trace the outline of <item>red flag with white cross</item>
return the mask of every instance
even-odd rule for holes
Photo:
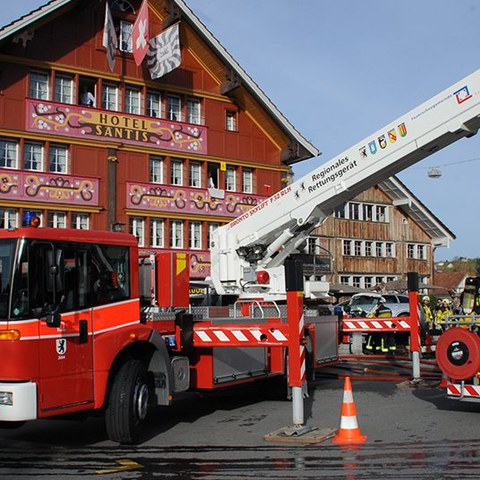
[[[149,28],[148,7],[147,0],[143,0],[143,1],[136,20],[133,27],[132,33],[133,55],[137,66],[141,64],[149,48]]]

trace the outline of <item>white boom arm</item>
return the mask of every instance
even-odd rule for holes
[[[285,297],[284,261],[333,210],[362,192],[446,146],[462,138],[474,135],[480,126],[480,69],[459,82],[383,128],[267,199],[230,223],[217,229],[213,235],[213,246],[211,252],[211,270],[212,280],[217,293],[268,299],[281,299]],[[261,270],[269,273],[263,277],[263,283],[258,282],[257,275]]]

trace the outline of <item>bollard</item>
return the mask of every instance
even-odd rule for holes
[[[420,375],[420,336],[419,327],[418,304],[418,272],[408,272],[407,274],[409,297],[410,319],[410,348],[412,356],[412,370],[413,382],[417,382],[421,380]]]

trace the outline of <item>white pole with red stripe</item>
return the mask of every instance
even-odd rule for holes
[[[305,347],[301,344],[304,332],[303,289],[303,266],[300,261],[290,260],[285,263],[285,272],[287,296],[287,319],[289,327],[289,338],[288,375],[289,385],[292,390],[292,401],[293,423],[295,427],[301,427],[304,423],[303,386],[306,380],[306,352]]]
[[[410,318],[410,347],[412,358],[412,371],[413,381],[417,382],[421,380],[420,363],[420,352],[421,348],[420,339],[418,305],[418,292],[419,280],[417,272],[408,272],[407,277],[409,296]]]

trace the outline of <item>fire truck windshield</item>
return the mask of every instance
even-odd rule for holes
[[[15,253],[16,240],[0,240],[0,319],[6,319],[8,316],[8,311],[9,301],[12,279],[12,269]]]

